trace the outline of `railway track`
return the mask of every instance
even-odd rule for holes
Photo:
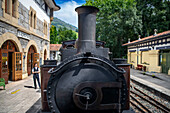
[[[170,113],[170,111],[169,107],[159,101],[158,100],[160,99],[157,100],[147,93],[144,93],[147,91],[144,91],[145,89],[138,88],[140,87],[135,85],[137,84],[134,84],[131,80],[131,84],[130,88],[131,86],[130,93],[130,102],[132,107],[133,105],[133,109],[134,108],[136,112],[141,113]]]

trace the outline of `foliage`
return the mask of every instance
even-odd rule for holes
[[[59,27],[57,31],[56,28],[56,27],[52,25],[50,29],[50,44],[57,44],[55,43],[60,44],[63,42],[61,41],[72,40],[76,40],[78,36],[77,33],[77,32],[70,30],[65,27]]]
[[[154,29],[157,29],[159,33],[160,32],[163,32],[169,30],[170,30],[170,10],[169,8],[170,4],[170,0],[136,0],[137,3],[138,15],[141,15],[142,17],[143,28],[142,29],[142,35],[141,33],[142,37],[144,37],[149,36],[154,34]]]
[[[65,27],[60,27],[58,30],[58,36],[57,36],[59,40],[58,39],[58,43],[61,44],[62,41],[72,40],[76,40],[78,37],[77,38],[77,33],[74,31],[70,30]]]
[[[57,34],[58,34],[55,26],[52,25],[50,29],[50,44],[56,44],[58,41]]]
[[[142,25],[141,17],[137,15],[137,13],[136,2],[133,0],[86,0],[86,4],[85,5],[95,6],[99,8],[100,10],[98,14],[97,13],[96,32],[96,36],[97,40],[101,40],[106,42],[106,47],[109,47],[111,52],[112,52],[112,58],[115,57],[121,57],[126,54],[126,49],[122,47],[122,44],[128,42],[128,38],[132,38],[130,39],[133,40],[137,39],[138,33],[142,32],[141,31]]]
[[[153,73],[152,76],[154,79],[156,77]]]
[[[51,25],[56,26],[56,29],[59,29],[61,27],[66,27],[66,28],[74,31],[78,30],[76,29],[78,28],[65,22],[61,20],[56,17],[54,17],[53,22],[52,20]]]

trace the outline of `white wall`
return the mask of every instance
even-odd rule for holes
[[[56,60],[60,61],[61,60],[61,56],[59,54],[61,53],[58,51],[55,52],[55,56],[52,55],[54,55],[54,51],[50,51],[50,60]]]
[[[23,4],[28,10],[30,10],[30,6],[36,11],[36,15],[38,19],[40,19],[43,23],[45,19],[46,20],[48,24],[49,22],[50,24],[50,17],[45,13],[43,9],[40,8],[40,6],[38,6],[37,2],[36,4],[34,0],[19,0],[19,2]]]

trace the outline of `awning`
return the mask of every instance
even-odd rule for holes
[[[140,49],[140,51],[147,51],[152,49],[150,48],[146,48],[144,49]]]
[[[137,50],[129,50],[129,52],[135,52]]]
[[[163,49],[170,49],[170,46],[165,46],[161,47],[156,47],[156,50]]]

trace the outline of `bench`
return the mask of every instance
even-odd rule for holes
[[[4,78],[0,78],[0,86],[3,86],[4,90],[5,88],[5,79]]]
[[[136,69],[138,70],[142,70],[143,69],[143,65],[140,65],[138,63]]]

